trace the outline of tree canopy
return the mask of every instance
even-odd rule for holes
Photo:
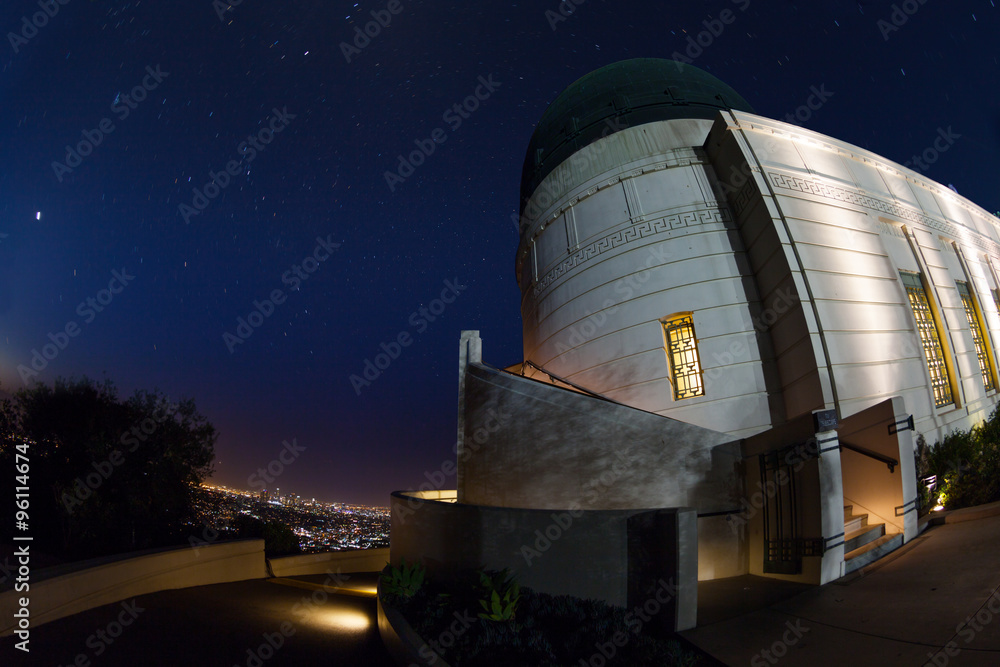
[[[128,400],[119,399],[117,389],[109,380],[101,383],[85,378],[78,380],[57,380],[53,385],[35,384],[0,403],[0,470],[14,472],[16,453],[27,451],[29,462],[28,484],[30,488],[29,531],[37,548],[69,560],[185,542],[194,514],[192,488],[211,475],[217,432],[189,399],[173,402],[158,392],[138,391]],[[14,525],[12,503],[0,504],[0,533],[10,533]]]

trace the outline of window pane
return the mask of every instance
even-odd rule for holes
[[[936,406],[939,407],[953,403],[950,381],[945,363],[937,326],[932,313],[923,284],[918,274],[900,272],[915,319],[929,373]]]
[[[664,323],[667,342],[667,350],[673,382],[675,400],[704,395],[704,389],[692,317],[684,316],[671,319]]]
[[[957,281],[957,287],[961,297],[973,340],[981,373],[986,391],[991,391],[995,389],[995,384],[983,332],[977,312],[975,303],[966,282]]]

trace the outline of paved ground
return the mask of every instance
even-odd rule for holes
[[[865,665],[1000,667],[1000,516],[932,527],[905,546],[853,576],[820,588],[804,588],[749,576],[700,584],[699,620],[706,624],[682,634],[690,641],[728,665],[806,667]]]
[[[120,603],[103,606],[32,629],[30,655],[13,649],[14,638],[0,638],[0,666],[35,665],[50,667],[78,664],[84,667],[143,666],[196,667],[262,667],[323,665],[389,667],[394,666],[378,635],[374,590],[377,574],[353,575],[339,587],[324,586],[325,575],[276,580],[256,580],[167,591],[136,597],[134,606]]]
[[[1000,667],[1000,516],[932,527],[890,556],[839,582],[817,588],[748,576],[702,583],[699,588],[701,627],[683,633],[688,640],[727,665],[807,667],[879,666]],[[14,638],[0,639],[0,665],[89,666],[255,667],[331,665],[385,667],[393,665],[378,636],[374,594],[376,574],[352,575],[344,582],[332,582],[323,575],[221,584],[157,593],[95,609],[32,629],[30,655],[14,650]]]

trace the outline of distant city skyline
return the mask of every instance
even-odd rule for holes
[[[302,496],[291,489],[281,495],[286,497],[292,495],[302,499],[319,504],[328,505],[342,505],[346,507],[361,507],[379,509],[388,509],[390,505],[368,505],[351,503],[346,501],[335,501],[325,500],[321,498]],[[206,488],[220,490],[231,492],[243,493],[254,496],[263,491],[270,491],[270,489],[263,489],[259,491],[237,487],[233,487],[209,482],[205,482],[198,486]],[[273,487],[276,494],[280,489],[280,487]]]
[[[276,483],[305,495],[383,506],[392,491],[429,485],[453,489],[455,453],[458,345],[462,329],[482,330],[485,361],[503,367],[523,361],[520,295],[514,270],[521,171],[528,143],[547,106],[574,80],[609,63],[636,57],[673,58],[706,70],[733,87],[761,116],[784,119],[917,169],[990,211],[999,211],[1000,90],[990,84],[1000,72],[995,46],[1000,14],[991,0],[905,5],[890,0],[855,3],[582,3],[571,13],[562,5],[401,2],[389,21],[385,2],[242,3],[219,13],[208,0],[71,2],[36,27],[37,0],[18,0],[5,4],[0,24],[17,37],[0,48],[0,136],[9,162],[0,173],[0,391],[13,392],[29,383],[84,376],[115,381],[122,396],[156,388],[173,401],[190,397],[219,432],[213,483],[241,486],[276,460],[283,466]],[[283,442],[304,448],[294,459]]]

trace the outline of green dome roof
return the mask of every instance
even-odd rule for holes
[[[720,109],[734,109],[753,112],[752,107],[732,88],[712,75],[698,68],[674,60],[643,58],[622,61],[605,66],[582,77],[566,88],[544,112],[529,143],[522,172],[521,195],[522,212],[527,200],[545,177],[562,162],[578,150],[597,139],[619,130],[651,122],[674,119],[713,119]]]

